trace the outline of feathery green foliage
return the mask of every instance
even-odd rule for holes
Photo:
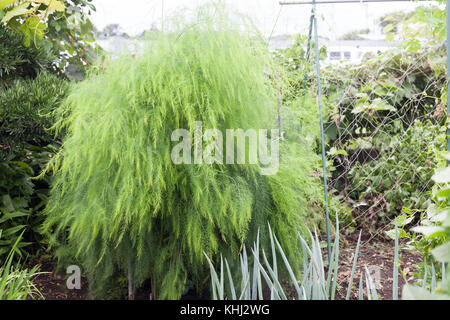
[[[266,45],[259,34],[244,17],[227,13],[218,3],[197,9],[190,23],[176,20],[167,33],[154,36],[140,55],[120,57],[105,71],[75,85],[64,107],[58,108],[56,130],[67,130],[62,149],[48,169],[55,172],[45,227],[61,257],[75,255],[87,270],[93,294],[99,294],[115,272],[131,272],[135,284],[151,278],[153,297],[175,299],[183,294],[188,278],[198,287],[207,285],[208,266],[203,252],[216,261],[220,253],[226,256],[237,256],[245,243],[253,243],[260,228],[262,246],[271,247],[266,223],[271,225],[290,260],[295,262],[299,251],[296,230],[304,230],[308,215],[315,215],[306,205],[308,197],[316,197],[321,182],[311,174],[317,160],[306,142],[287,139],[280,146],[280,166],[277,175],[261,176],[257,164],[233,165],[226,164],[174,165],[171,160],[171,132],[183,127],[193,134],[195,121],[203,121],[203,128],[228,129],[276,129],[276,92],[270,80],[274,68]]]

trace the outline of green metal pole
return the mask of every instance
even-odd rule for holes
[[[314,7],[311,12],[310,21],[308,32],[307,49],[305,63],[309,63],[310,56],[310,52],[312,33],[313,26],[314,12]],[[307,89],[306,88],[307,76],[308,75],[306,71],[305,72],[303,82],[303,90]]]
[[[325,150],[324,127],[322,111],[322,97],[321,78],[320,67],[319,46],[317,25],[316,12],[315,0],[313,0],[313,21],[315,44],[316,63],[316,67],[318,87],[318,101],[320,120],[321,141],[322,157],[323,172],[324,192],[325,203],[326,223],[327,241],[328,251],[328,259],[329,265],[331,260],[331,254],[330,231],[330,223],[328,205],[328,197],[327,174],[326,161]]]

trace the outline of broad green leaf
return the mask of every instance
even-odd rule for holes
[[[438,170],[432,178],[436,183],[446,183],[450,182],[450,167],[446,167],[446,168],[439,170]]]
[[[348,153],[343,149],[337,149],[336,147],[332,147],[328,153],[328,155],[332,156],[341,155],[348,156]]]
[[[4,23],[6,23],[14,17],[23,15],[34,12],[32,11],[34,10],[29,10],[28,8],[30,4],[29,2],[25,2],[25,3],[15,7],[6,13],[1,22]]]
[[[396,221],[398,227],[401,227],[407,225],[413,221],[414,217],[408,217],[405,215],[401,215],[397,217],[396,217],[394,222],[391,224],[395,224]]]
[[[383,33],[387,33],[391,32],[394,28],[394,25],[393,24],[389,24],[383,28]]]
[[[46,25],[40,22],[40,20],[36,17],[29,17],[25,22],[20,28],[25,37],[25,46],[29,46],[32,39],[35,42],[40,41],[42,40],[44,36],[44,32],[46,28]]]
[[[364,113],[372,114],[376,111],[388,111],[395,112],[396,108],[391,105],[384,100],[379,98],[373,100],[370,104],[364,104],[356,105],[355,108],[351,111],[353,114]]]
[[[431,293],[427,290],[426,289],[415,286],[410,285],[406,285],[403,287],[402,298],[404,300],[450,300],[450,296],[439,294],[433,294]]]
[[[445,229],[441,227],[437,226],[418,226],[411,229],[411,230],[418,233],[421,233],[426,236],[424,237],[431,238],[438,236],[440,234],[444,233]]]
[[[14,0],[0,0],[0,10],[14,3],[16,1]]]
[[[437,247],[431,251],[433,255],[437,260],[441,262],[450,263],[450,242],[448,242],[444,244]]]
[[[3,231],[3,237],[8,237],[16,233],[26,227],[25,225],[20,225],[4,230]]]
[[[445,200],[448,196],[449,198],[450,192],[450,188],[447,188],[443,189],[436,193],[436,196],[439,198],[445,198]]]
[[[2,196],[2,201],[8,211],[13,212],[15,210],[11,197],[7,194],[6,194]]]
[[[403,229],[398,229],[398,236],[400,239],[403,238],[408,238],[409,236],[407,232]],[[392,239],[395,239],[396,235],[396,233],[395,229],[392,229],[385,232],[388,237]]]
[[[49,11],[63,11],[65,10],[65,6],[63,2],[64,1],[56,0],[33,0],[33,2],[37,3],[41,3],[47,5]]]
[[[18,217],[29,216],[29,214],[28,212],[14,211],[16,212],[11,212],[4,215],[0,217],[0,223],[2,223],[10,219],[16,218]]]

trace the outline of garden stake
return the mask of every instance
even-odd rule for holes
[[[315,45],[316,64],[316,68],[318,87],[318,94],[317,98],[318,102],[320,118],[321,144],[322,154],[323,179],[324,185],[325,208],[326,220],[327,243],[328,251],[328,261],[330,264],[331,256],[330,231],[330,223],[328,207],[328,200],[327,173],[326,164],[325,149],[324,132],[324,128],[322,112],[322,98],[321,78],[320,69],[318,37],[317,25],[317,21],[315,13],[315,0],[313,0],[313,6],[312,17],[314,31]]]
[[[305,62],[308,63],[310,58],[310,52],[312,33],[314,8],[313,8],[311,12],[309,27],[307,45],[307,49]],[[307,77],[307,73],[305,72],[304,77],[303,84],[303,88],[305,91],[306,87]]]
[[[328,253],[328,263],[330,263],[331,257],[330,230],[329,224],[330,224],[329,218],[328,203],[327,176],[325,156],[324,133],[324,129],[322,113],[322,107],[321,98],[322,94],[321,83],[320,67],[319,56],[318,41],[317,22],[315,14],[315,6],[316,2],[313,0],[313,5],[311,13],[307,46],[306,61],[308,61],[310,52],[310,45],[312,33],[312,29],[314,28],[315,45],[316,57],[315,55],[316,64],[316,68],[318,87],[318,96],[317,103],[319,107],[320,119],[321,140],[322,154],[323,173],[324,189],[325,207],[326,223],[327,241]],[[305,3],[279,2],[281,6],[285,5],[298,4],[303,4]],[[306,89],[306,74],[304,78],[303,88]]]

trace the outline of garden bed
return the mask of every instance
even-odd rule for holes
[[[394,241],[384,241],[378,238],[363,238],[360,246],[357,266],[352,293],[350,299],[358,299],[358,290],[360,270],[365,267],[369,268],[377,286],[379,296],[383,300],[392,300],[393,271],[394,251]],[[88,282],[86,278],[82,277],[80,290],[69,290],[66,285],[66,278],[64,274],[58,274],[54,273],[56,262],[47,262],[42,264],[41,269],[41,273],[33,281],[46,300],[83,300],[88,299]],[[350,277],[357,240],[357,231],[345,237],[340,248],[337,296],[337,300],[344,300],[347,291],[348,283]],[[413,281],[413,272],[417,272],[416,266],[422,259],[419,253],[413,253],[409,251],[400,250],[400,264],[399,268],[405,276],[408,281]],[[137,290],[136,296],[136,300],[146,300],[150,298],[149,293],[150,289],[144,285],[144,287]],[[201,300],[206,298],[190,292],[181,299],[192,300]],[[376,276],[371,267],[378,267],[380,272],[379,276],[380,282],[376,281]],[[290,299],[295,299],[297,295],[293,287],[291,291]],[[399,279],[400,289],[405,282],[404,278],[400,274]],[[126,292],[123,292],[123,298],[125,299]],[[399,294],[401,298],[401,290]]]

